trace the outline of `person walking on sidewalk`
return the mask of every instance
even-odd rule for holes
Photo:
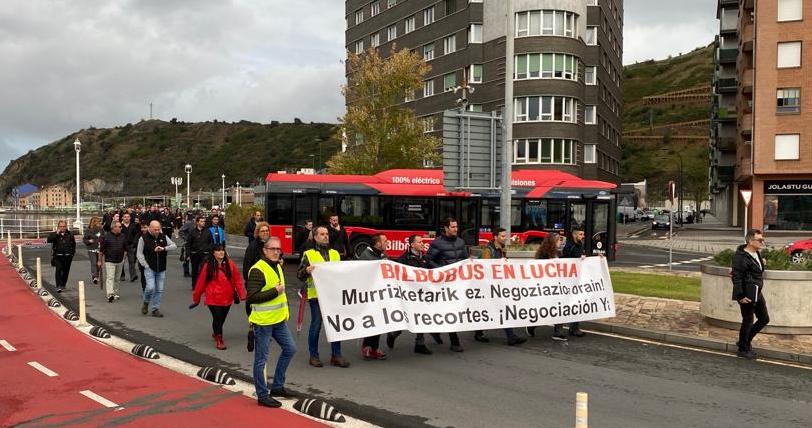
[[[540,245],[537,249],[535,255],[535,259],[554,259],[559,257],[559,251],[561,246],[562,238],[561,236],[554,232],[549,232],[545,237]],[[566,342],[568,337],[558,330],[554,330],[553,340]],[[535,337],[535,326],[526,327],[527,334],[532,337]]]
[[[228,315],[232,303],[239,303],[239,299],[246,300],[246,293],[241,276],[234,262],[227,257],[225,247],[218,243],[213,248],[202,268],[192,296],[193,303],[190,308],[196,307],[200,302],[201,295],[205,293],[205,303],[212,315],[212,328],[215,345],[218,350],[225,350],[226,346],[223,339],[223,326]]]
[[[73,235],[67,228],[67,222],[64,220],[60,220],[57,225],[57,230],[50,233],[46,242],[52,244],[52,254],[51,265],[55,267],[55,283],[57,292],[60,293],[64,291],[66,287],[73,258],[75,254],[76,243]]]
[[[246,303],[253,307],[248,321],[254,325],[255,343],[253,366],[253,377],[259,406],[280,407],[281,403],[270,396],[293,397],[284,387],[287,367],[297,351],[292,335],[287,325],[289,317],[289,309],[285,289],[284,273],[279,264],[281,252],[281,241],[274,236],[263,244],[263,256],[250,270],[247,284],[248,294]],[[270,391],[268,390],[265,369],[269,354],[271,338],[275,340],[282,348],[273,377],[273,381]]]
[[[757,229],[749,229],[745,237],[746,244],[739,246],[733,256],[731,274],[733,285],[732,299],[739,303],[742,320],[739,335],[737,356],[749,359],[755,359],[756,355],[752,350],[751,341],[769,322],[769,317],[766,301],[762,295],[763,283],[763,273],[765,269],[765,262],[759,251],[765,247],[765,242],[762,231]],[[754,314],[757,320],[754,324]]]
[[[481,255],[481,259],[507,259],[507,252],[506,248],[508,240],[507,231],[503,228],[499,227],[494,230],[494,238],[486,246],[483,250]],[[512,328],[503,328],[506,337],[508,346],[516,346],[526,342],[526,338],[517,336]],[[480,342],[489,342],[488,338],[485,336],[483,331],[479,330],[475,332],[474,339]]]
[[[140,232],[137,236],[133,238],[135,243],[133,248],[133,252],[137,254],[138,243],[140,242],[142,237],[149,233],[149,228],[147,224],[141,223],[136,225],[140,231]],[[142,290],[142,294],[146,287],[146,279],[144,273],[144,267],[139,263],[137,263],[140,274],[140,279]]]
[[[118,294],[120,281],[120,275],[123,269],[123,264],[127,250],[127,237],[122,231],[122,224],[118,221],[113,221],[111,225],[111,230],[105,233],[103,238],[100,243],[100,247],[98,261],[98,269],[104,268],[104,288],[108,302],[112,303],[120,298]]]
[[[195,220],[196,225],[189,234],[189,238],[185,244],[186,248],[186,256],[191,265],[192,288],[196,283],[202,261],[206,258],[210,249],[210,236],[205,226],[206,222],[205,218],[201,216],[197,216]]]
[[[562,250],[561,258],[578,258],[582,259],[586,257],[583,245],[584,241],[584,229],[580,226],[575,226],[572,230],[570,239],[568,239]],[[586,335],[580,328],[580,322],[569,323],[569,336],[582,337]],[[563,324],[554,324],[554,333],[557,337],[563,335]]]
[[[182,263],[184,275],[185,278],[190,278],[192,277],[190,269],[190,261],[188,255],[188,245],[192,231],[196,228],[195,218],[189,215],[186,221],[179,229],[179,235],[183,241],[183,246],[180,259]]]
[[[435,268],[452,264],[469,258],[469,253],[464,241],[458,235],[458,225],[457,220],[451,217],[447,217],[441,221],[442,234],[432,241],[426,256],[430,267]],[[450,345],[451,352],[463,352],[460,342],[458,334],[454,332],[449,333]]]
[[[329,233],[326,226],[320,226],[315,229],[314,235],[315,247],[304,252],[297,273],[298,279],[306,283],[306,297],[309,302],[311,315],[311,322],[308,336],[309,364],[314,367],[324,367],[319,358],[319,337],[322,326],[322,320],[316,288],[311,274],[318,264],[326,262],[340,262],[340,254],[335,250],[330,248]],[[331,365],[346,368],[351,365],[341,355],[341,341],[331,342]]]
[[[255,232],[257,224],[262,221],[262,215],[260,211],[255,211],[253,216],[249,220],[246,225],[244,229],[244,234],[248,239],[248,243],[249,245],[254,241],[255,237]]]
[[[127,259],[130,282],[135,282],[139,278],[137,274],[136,267],[137,263],[136,258],[136,253],[137,241],[140,236],[140,227],[132,222],[132,216],[129,212],[125,212],[122,216],[121,229],[121,233],[126,237],[127,251]],[[125,279],[124,269],[122,269],[121,280]]]
[[[226,242],[226,238],[224,229],[219,225],[220,217],[216,216],[211,218],[212,224],[208,229],[209,241],[211,246],[217,245],[221,245],[225,246]]]
[[[428,260],[424,257],[425,245],[423,241],[423,237],[417,234],[408,236],[408,241],[409,247],[401,256],[396,259],[396,262],[413,267],[428,269]],[[432,355],[432,351],[425,345],[425,335],[422,333],[416,333],[415,340],[414,352],[419,354],[428,355]],[[390,349],[394,348],[396,339],[403,333],[400,331],[387,333],[387,345]]]
[[[357,259],[361,260],[384,260],[388,258],[385,252],[387,239],[385,235],[381,234],[374,234],[371,238],[371,242],[372,246],[366,248]],[[366,360],[386,360],[387,354],[379,350],[380,335],[377,335],[363,338],[361,356]]]
[[[140,239],[137,249],[137,257],[139,262],[144,268],[144,274],[146,281],[146,285],[143,296],[143,302],[141,311],[145,316],[150,310],[153,317],[164,317],[160,309],[161,299],[164,289],[167,264],[167,252],[176,249],[175,243],[161,232],[161,223],[157,220],[150,221],[148,232]]]
[[[264,243],[270,238],[270,225],[262,221],[258,221],[254,230],[254,239],[248,245],[244,254],[243,261],[243,279],[247,282],[250,270],[256,262],[260,260],[263,254]],[[254,334],[252,325],[249,322],[249,329],[247,339],[247,351],[252,352],[254,348]],[[250,317],[251,311],[251,305],[245,305],[246,315]],[[282,254],[280,254],[280,265],[283,263]]]
[[[102,229],[101,224],[101,219],[95,216],[90,218],[88,226],[85,230],[83,238],[83,242],[86,246],[91,267],[91,274],[93,284],[98,284],[99,280],[98,258],[99,252],[99,242],[101,238]]]
[[[339,217],[336,215],[330,215],[328,229],[330,247],[338,252],[342,260],[349,260],[353,255],[351,254],[350,243],[346,229],[339,222]]]

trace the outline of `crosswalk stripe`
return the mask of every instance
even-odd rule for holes
[[[58,376],[58,374],[39,363],[34,361],[33,361],[26,363],[30,366],[44,374],[49,377],[54,377]]]
[[[90,399],[106,407],[110,408],[119,407],[118,404],[115,403],[89,390],[83,390],[85,391],[80,391],[80,395],[81,394]]]
[[[0,346],[1,346],[7,350],[7,351],[12,352],[16,351],[16,347],[15,349],[10,343],[5,340],[0,340]]]

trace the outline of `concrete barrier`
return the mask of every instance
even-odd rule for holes
[[[764,273],[764,287],[762,292],[767,304],[771,322],[762,332],[776,334],[812,334],[812,300],[808,297],[812,295],[812,271],[773,271],[769,270]],[[738,330],[741,323],[741,313],[738,304],[731,299],[733,286],[729,274],[730,268],[709,264],[701,264],[701,299],[700,314],[706,318],[709,323],[722,327]]]

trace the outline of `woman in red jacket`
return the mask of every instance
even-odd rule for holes
[[[205,303],[211,312],[213,320],[212,325],[216,348],[220,350],[226,349],[223,339],[223,332],[222,328],[232,304],[246,299],[246,294],[241,275],[235,264],[227,256],[223,245],[215,245],[202,268],[193,293],[193,303],[189,309],[196,307],[200,302],[201,294],[206,294]]]

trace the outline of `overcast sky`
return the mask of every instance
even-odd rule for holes
[[[0,169],[24,153],[83,128],[121,125],[149,117],[149,102],[153,102],[154,117],[165,120],[200,121],[211,120],[292,121],[295,116],[305,121],[335,121],[344,108],[339,88],[343,80],[344,1],[331,0],[1,0],[0,11]],[[664,57],[708,44],[714,38],[716,0],[625,0],[624,63]]]

